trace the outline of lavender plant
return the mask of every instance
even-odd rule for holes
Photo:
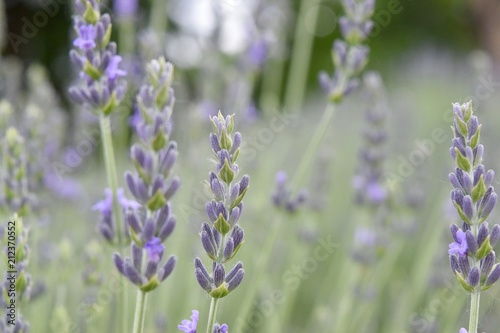
[[[469,329],[468,333],[477,333],[478,328],[480,297],[481,292],[490,288],[500,277],[500,264],[496,263],[496,257],[493,248],[500,238],[500,225],[496,224],[490,229],[487,220],[496,204],[497,196],[492,185],[494,174],[492,170],[486,171],[482,163],[484,148],[480,141],[481,126],[477,117],[473,115],[472,104],[468,102],[461,105],[457,103],[453,103],[454,123],[453,127],[454,135],[450,152],[456,164],[455,172],[449,174],[449,179],[453,187],[451,194],[451,199],[462,221],[461,228],[454,224],[451,225],[450,230],[454,241],[449,246],[450,264],[453,272],[464,289],[471,294]],[[460,332],[467,331],[462,328]]]
[[[206,332],[211,333],[221,329],[215,324],[218,304],[220,299],[226,296],[239,286],[243,279],[244,275],[243,263],[238,261],[226,275],[225,264],[233,259],[243,244],[244,232],[238,223],[243,207],[243,200],[249,185],[249,175],[244,175],[237,183],[235,179],[240,171],[236,163],[242,138],[238,131],[233,134],[234,124],[234,115],[225,117],[219,112],[218,116],[211,117],[213,131],[210,135],[210,141],[216,160],[215,172],[211,170],[207,183],[215,198],[206,203],[206,213],[211,223],[204,222],[201,227],[201,242],[208,256],[212,261],[212,274],[209,273],[200,258],[196,257],[194,262],[196,279],[201,287],[207,292],[211,299],[207,328]]]
[[[125,215],[132,243],[131,248],[131,257],[124,258],[118,253],[114,253],[114,261],[117,268],[120,273],[139,288],[137,299],[133,333],[143,332],[146,294],[154,289],[172,273],[177,259],[172,255],[161,265],[165,247],[164,242],[172,233],[177,223],[169,201],[176,192],[180,184],[179,178],[171,175],[178,154],[176,142],[170,140],[172,125],[171,117],[175,98],[171,85],[174,67],[163,58],[149,62],[147,68],[148,80],[141,88],[137,98],[140,114],[140,118],[136,124],[135,128],[140,143],[131,146],[131,157],[134,163],[135,171],[125,173],[128,188],[139,204],[129,206],[126,210]]]
[[[121,216],[117,198],[118,183],[111,132],[110,116],[120,104],[126,92],[126,84],[122,77],[126,75],[125,71],[121,70],[119,66],[122,59],[116,52],[117,47],[115,43],[110,41],[112,29],[111,19],[108,14],[102,14],[99,7],[100,1],[96,0],[85,1],[81,0],[75,0],[77,13],[74,17],[74,26],[77,36],[73,43],[73,48],[69,54],[73,65],[79,71],[80,83],[69,88],[69,94],[75,103],[88,109],[100,118],[100,128],[103,144],[107,177],[112,196],[112,212],[115,231],[113,241],[122,244],[127,235],[120,223]]]
[[[118,182],[111,129],[110,115],[116,110],[126,93],[126,82],[121,78],[127,74],[120,67],[121,57],[116,53],[117,48],[116,44],[110,41],[112,29],[111,19],[108,14],[102,14],[100,10],[100,0],[75,0],[76,12],[74,19],[74,28],[78,36],[73,42],[73,48],[70,52],[70,56],[73,66],[79,71],[80,83],[69,88],[69,94],[75,103],[88,109],[99,117],[100,130],[101,134],[108,185],[111,196],[111,208],[109,212],[111,228],[115,230],[112,241],[119,246],[123,245],[128,235],[121,222],[122,218],[118,200]],[[121,303],[122,321],[118,321],[122,332],[125,328],[127,317],[127,292],[121,283]]]
[[[5,263],[5,269],[0,287],[0,304],[5,311],[0,322],[0,328],[7,333],[28,332],[29,326],[27,322],[19,312],[20,300],[28,301],[31,293],[31,278],[27,270],[29,259],[29,253],[28,238],[29,228],[23,226],[23,218],[28,214],[35,199],[34,195],[29,192],[28,182],[27,159],[24,139],[15,128],[9,127],[6,132],[2,148],[2,172],[3,192],[1,198],[1,206],[5,213],[10,216],[9,223],[1,228],[4,247]]]
[[[297,211],[301,206],[303,206],[307,199],[307,190],[301,189],[294,199],[290,190],[287,183],[287,175],[285,171],[280,171],[276,174],[275,181],[275,187],[274,191],[272,195],[272,199],[273,205],[277,208],[282,209],[289,213],[293,213]]]

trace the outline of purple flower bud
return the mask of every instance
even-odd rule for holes
[[[458,260],[456,256],[454,255],[450,255],[449,258],[450,262],[450,266],[453,272],[453,273],[460,272],[460,269]]]
[[[490,274],[486,280],[484,284],[486,286],[490,286],[494,284],[500,277],[500,264],[496,264],[493,268]]]
[[[176,219],[173,215],[172,217],[170,217],[160,230],[158,234],[158,236],[161,240],[162,242],[169,237],[175,228],[176,224]]]
[[[149,280],[156,274],[158,266],[158,262],[156,261],[148,261],[147,264],[146,269],[144,274],[147,279]]]
[[[476,116],[472,116],[469,121],[469,138],[471,138],[477,131],[479,124],[478,119]]]
[[[469,220],[472,219],[474,212],[473,204],[472,199],[470,195],[466,195],[463,199],[462,209],[465,215]]]
[[[456,237],[458,241],[456,241],[450,244],[449,247],[448,253],[451,255],[458,255],[463,256],[467,253],[468,247],[465,233],[461,230],[459,229],[456,233]]]
[[[455,242],[460,243],[460,241],[457,237],[457,233],[459,229],[457,225],[453,224],[451,225],[450,226],[450,231]]]
[[[475,186],[478,182],[481,176],[485,177],[484,176],[484,166],[480,164],[481,165],[478,165],[474,171],[474,172],[473,186]]]
[[[215,222],[217,220],[218,216],[216,213],[216,205],[217,205],[215,200],[211,200],[211,201],[206,203],[205,207],[206,211],[206,213],[211,222]]]
[[[500,225],[496,224],[495,224],[491,232],[490,237],[490,243],[493,248],[497,243],[500,237]]]
[[[243,268],[239,269],[238,269],[232,278],[227,280],[228,285],[227,286],[228,291],[230,292],[237,288],[241,283],[244,277],[244,274],[245,272]]]
[[[210,141],[212,148],[212,150],[215,152],[213,153],[217,153],[222,150],[221,149],[217,136],[215,133],[210,133]]]
[[[153,238],[156,228],[156,221],[152,218],[147,218],[143,226],[141,236],[143,241],[147,243],[148,242]]]
[[[243,240],[244,236],[244,232],[242,228],[238,225],[235,225],[235,226],[231,234],[231,238],[233,238],[234,243],[234,247],[237,247]]]
[[[477,267],[474,267],[471,271],[468,276],[468,282],[471,287],[475,287],[479,282],[480,276],[479,271]]]
[[[178,177],[174,177],[171,181],[167,188],[168,189],[164,192],[164,196],[166,200],[169,200],[177,191],[180,185],[180,180]]]
[[[133,283],[139,286],[141,286],[145,283],[144,279],[131,263],[127,260],[125,260],[124,263],[124,275]]]
[[[478,229],[477,243],[477,247],[478,245],[480,247],[486,239],[489,233],[488,223],[486,222],[480,225]]]
[[[468,258],[466,255],[460,255],[458,258],[458,259],[460,270],[464,276],[464,277],[469,275],[470,271],[470,266]]]
[[[148,261],[158,263],[163,255],[163,253],[165,246],[164,244],[161,244],[161,240],[156,237],[154,237],[148,241],[144,246],[144,250],[145,250],[148,256]]]
[[[457,175],[456,177],[455,173],[450,173],[448,176],[449,179],[452,185],[455,189],[461,189],[462,186],[458,180]]]
[[[477,242],[471,231],[467,230],[466,233],[465,233],[467,246],[469,251],[474,255],[476,254],[478,247]]]
[[[228,221],[228,223],[232,226],[234,226],[237,222],[241,214],[240,208],[238,207],[234,207],[231,211]]]
[[[124,262],[122,258],[119,254],[115,252],[113,255],[113,257],[114,263],[117,269],[121,274],[125,276],[124,263]]]
[[[497,194],[493,191],[488,197],[486,202],[485,203],[486,195],[484,197],[481,203],[482,209],[480,207],[480,211],[479,214],[480,218],[484,220],[488,218],[496,204],[497,198]]]
[[[215,199],[219,201],[224,201],[225,199],[225,188],[222,182],[221,183],[214,173],[215,178],[211,180],[211,189],[215,196]]]
[[[481,260],[481,275],[487,277],[490,273],[494,264],[495,264],[495,254],[492,250],[484,259]]]
[[[484,181],[487,188],[491,187],[492,181],[493,183],[494,176],[495,174],[493,170],[488,170],[486,173],[485,178],[484,176]]]
[[[242,139],[241,133],[237,132],[236,132],[234,136],[233,143],[231,147],[229,152],[231,155],[235,153],[238,148],[240,147]]]
[[[209,256],[213,259],[217,257],[217,253],[213,238],[206,231],[202,231],[201,236],[202,245]]]
[[[170,256],[163,267],[159,270],[158,274],[158,278],[160,282],[165,280],[172,272],[176,264],[177,259],[176,258],[175,256]]]
[[[137,12],[138,8],[138,0],[115,0],[113,8],[118,18],[134,18]]]
[[[226,245],[224,249],[224,260],[226,261],[230,259],[233,254],[234,250],[234,242],[232,238],[230,237],[229,237],[226,243]]]
[[[132,249],[132,260],[133,264],[137,271],[140,271],[142,268],[143,252],[142,248],[138,247],[133,242],[131,247]]]
[[[225,271],[223,265],[219,264],[218,263],[215,267],[213,275],[214,275],[213,280],[214,280],[214,284],[217,288],[218,287],[224,282],[225,275]]]

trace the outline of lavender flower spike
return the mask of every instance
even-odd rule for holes
[[[69,89],[69,95],[75,103],[88,108],[95,113],[109,115],[118,107],[126,92],[126,82],[122,78],[127,73],[119,68],[122,58],[116,54],[116,44],[110,41],[112,27],[110,15],[106,14],[101,14],[98,0],[75,0],[77,13],[74,18],[74,26],[77,36],[73,43],[74,48],[70,53],[71,62],[79,72],[80,82]]]
[[[174,94],[171,84],[173,72],[173,66],[162,58],[150,62],[147,67],[148,75],[148,82],[142,86],[137,97],[140,113],[135,129],[140,143],[132,146],[130,152],[135,168],[132,172],[126,172],[125,177],[129,190],[135,200],[127,199],[122,190],[117,191],[118,200],[124,211],[129,234],[133,242],[131,249],[132,257],[123,259],[119,254],[115,254],[115,265],[119,272],[144,292],[148,292],[154,289],[166,278],[171,274],[176,262],[175,256],[170,256],[162,265],[161,263],[165,248],[164,242],[172,233],[176,224],[176,219],[172,212],[170,200],[177,190],[180,184],[179,179],[171,174],[177,155],[177,145],[174,141],[170,141],[172,126],[171,116],[174,102]],[[93,207],[107,211],[109,207],[110,199]],[[142,265],[144,254],[146,254],[145,265]]]
[[[200,285],[212,298],[207,329],[207,333],[215,330],[227,333],[227,325],[218,326],[215,322],[217,303],[221,299],[236,289],[242,281],[245,273],[241,262],[236,263],[227,273],[224,265],[235,256],[243,244],[244,232],[238,223],[243,207],[243,199],[249,186],[249,176],[244,174],[239,181],[235,181],[239,172],[239,167],[236,162],[240,149],[241,135],[238,131],[233,134],[234,126],[234,115],[225,117],[219,112],[218,116],[213,116],[211,120],[213,131],[209,136],[210,142],[215,159],[215,170],[210,172],[207,186],[212,191],[214,198],[206,203],[206,211],[209,223],[203,222],[200,235],[203,246],[211,260],[212,274],[210,274],[199,258],[195,258],[195,276]]]
[[[181,324],[177,326],[179,330],[184,332],[185,333],[196,333],[197,324],[199,319],[199,311],[195,310],[192,310],[192,312],[191,321],[187,320],[182,320]]]
[[[498,231],[500,226],[496,225],[490,230],[486,221],[496,204],[497,196],[492,185],[494,172],[490,170],[486,172],[482,162],[484,147],[479,142],[481,127],[477,117],[473,115],[471,102],[460,105],[459,103],[453,103],[454,123],[453,127],[454,135],[450,153],[456,164],[455,172],[450,174],[449,178],[453,188],[451,192],[451,199],[462,222],[462,229],[453,224],[450,229],[454,240],[449,247],[450,262],[452,270],[464,289],[471,293],[471,306],[469,328],[469,332],[477,332],[480,292],[489,288],[500,276],[500,264],[494,265],[495,257],[493,247],[498,239]]]
[[[332,48],[332,60],[336,70],[331,78],[326,72],[321,72],[319,76],[319,81],[322,88],[328,95],[330,101],[336,103],[340,101],[352,91],[358,84],[358,80],[353,78],[363,70],[368,60],[369,48],[363,45],[373,27],[373,23],[370,19],[373,13],[374,7],[374,0],[364,0],[360,1],[350,0],[343,0],[342,2],[345,12],[345,16],[341,17],[339,21],[342,35],[345,40],[336,40]]]

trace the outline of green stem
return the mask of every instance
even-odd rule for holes
[[[144,321],[146,305],[147,296],[146,292],[141,291],[143,290],[138,290],[137,295],[135,312],[134,319],[133,333],[142,333],[144,328]]]
[[[312,26],[316,27],[316,23],[319,15],[320,7],[318,3],[311,4],[311,1],[301,1],[298,17],[295,30],[293,51],[292,52],[289,77],[287,81],[285,100],[285,106],[291,110],[300,107],[303,101],[307,85],[307,75],[309,71],[310,60],[315,33],[315,31],[309,31],[304,28],[304,22],[306,18],[312,21]]]
[[[208,320],[206,333],[212,333],[213,327],[215,323],[217,310],[219,299],[217,298],[212,298],[210,306],[209,315]]]
[[[161,41],[162,37],[166,31],[167,27],[167,20],[166,9],[167,1],[163,0],[151,0],[150,23],[151,26],[159,36]]]
[[[303,182],[311,166],[314,161],[317,151],[321,144],[335,113],[335,108],[336,104],[332,103],[329,103],[308,146],[306,150],[303,158],[302,158],[298,167],[291,182],[292,190],[297,191]]]
[[[113,199],[113,216],[115,223],[118,247],[120,248],[123,243],[122,217],[120,208],[117,199],[118,180],[112,138],[110,117],[100,114],[100,128],[103,146],[105,165],[108,183],[112,193]],[[124,284],[120,282],[120,289],[121,299],[120,303],[122,318],[118,327],[118,331],[125,333],[127,330],[127,321],[128,315],[127,311],[128,305],[128,298],[127,291]]]
[[[130,55],[134,53],[136,36],[135,38],[135,26],[133,18],[127,17],[122,19],[118,22],[119,40],[120,54],[125,55]]]
[[[118,243],[119,247],[123,242],[123,235],[121,213],[117,199],[118,180],[113,146],[110,117],[101,114],[100,119],[100,129],[102,138],[104,154],[105,165],[108,183],[113,196],[113,216],[115,224]]]
[[[477,291],[473,293],[472,292],[471,297],[470,316],[468,333],[477,333],[479,317],[480,294],[480,291]]]

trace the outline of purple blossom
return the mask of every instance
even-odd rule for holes
[[[119,64],[122,60],[122,57],[118,55],[114,55],[110,60],[106,68],[105,72],[108,78],[113,81],[117,78],[126,75],[126,71],[122,70],[118,68]]]
[[[386,200],[387,196],[387,190],[377,181],[371,181],[366,185],[365,189],[366,193],[365,193],[367,198],[372,204],[379,205],[381,204]]]
[[[111,215],[113,203],[113,196],[112,192],[110,188],[106,188],[104,191],[105,194],[105,198],[92,206],[92,210],[94,211],[98,211],[102,214],[106,216],[107,216]]]
[[[459,332],[460,333],[468,333],[468,332],[465,328],[461,328]]]
[[[362,246],[375,246],[377,241],[377,237],[376,233],[368,228],[364,227],[357,227],[355,231],[354,240],[355,243]]]
[[[179,330],[184,331],[184,333],[196,333],[196,329],[199,317],[199,312],[196,310],[192,310],[192,312],[191,321],[187,320],[182,320],[181,324],[177,326]]]
[[[118,17],[132,17],[136,15],[138,8],[138,0],[115,0],[114,3],[113,9],[115,13]]]
[[[147,242],[144,246],[145,251],[146,250],[148,257],[149,260],[154,262],[158,262],[161,258],[165,247],[163,243],[162,245],[160,238],[154,237],[152,239]]]
[[[220,328],[220,333],[228,333],[228,326],[226,324],[222,324]]]
[[[88,50],[92,49],[96,47],[95,39],[97,34],[97,32],[96,28],[92,25],[91,24],[87,25],[84,24],[78,27],[78,31],[79,37],[74,40],[73,45],[81,49],[82,50]]]
[[[117,200],[120,205],[124,209],[131,209],[136,210],[140,208],[142,206],[137,201],[128,199],[125,196],[123,188],[118,188],[117,191]]]
[[[458,241],[459,242],[454,242],[449,245],[449,248],[448,253],[451,255],[457,255],[457,254],[462,256],[466,255],[468,248],[466,237],[465,233],[461,230],[459,229],[456,233],[456,237]]]

